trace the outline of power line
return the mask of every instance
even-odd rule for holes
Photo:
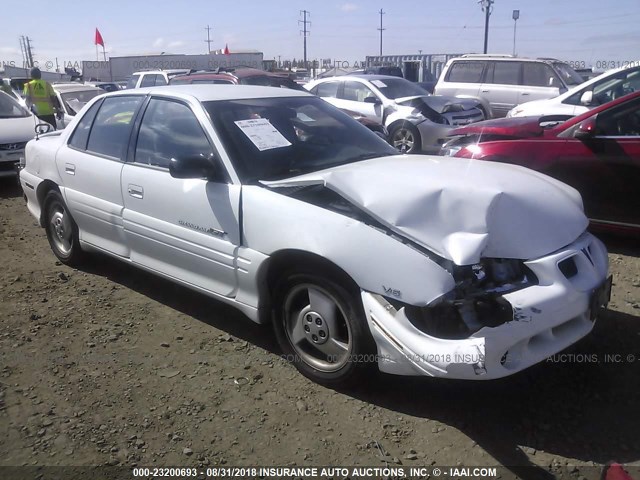
[[[298,20],[298,24],[303,23],[303,29],[301,32],[303,35],[304,57],[304,68],[308,70],[307,59],[307,36],[311,33],[307,29],[307,24],[311,25],[311,21],[307,21],[307,13],[310,17],[310,13],[306,10],[301,10],[300,13],[303,14],[303,20]]]
[[[206,25],[208,26],[204,29],[207,31],[207,40],[205,40],[205,44],[206,42],[208,46],[208,54],[212,53],[211,52],[211,48],[210,47],[212,40],[211,42],[210,35],[210,31],[211,29],[209,25]]]
[[[380,16],[380,26],[378,29],[380,32],[380,46],[379,55],[382,56],[383,48],[383,31],[386,30],[383,26],[383,17],[382,17],[385,13],[381,8],[379,12]]]

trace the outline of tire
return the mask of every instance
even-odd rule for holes
[[[369,330],[359,298],[348,291],[338,283],[311,273],[291,273],[284,276],[275,292],[274,328],[277,340],[285,356],[303,375],[317,383],[329,385],[351,385],[364,376],[364,372],[371,371],[377,366],[376,350],[374,341]]]
[[[417,128],[409,122],[404,122],[394,126],[390,133],[390,144],[403,153],[418,153],[421,149],[421,137]]]
[[[51,190],[45,197],[44,205],[45,217],[45,228],[48,240],[51,248],[56,257],[63,263],[70,266],[75,266],[81,263],[84,257],[84,252],[80,249],[78,228],[69,211],[59,191]]]

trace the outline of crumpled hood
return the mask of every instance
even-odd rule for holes
[[[9,118],[0,118],[0,144],[13,143],[20,143],[28,141],[35,137],[35,127],[36,123],[42,123],[31,115],[27,116],[29,117]]]
[[[422,245],[459,265],[479,263],[480,257],[531,259],[548,254],[574,241],[587,227],[588,221],[583,212],[581,197],[575,189],[538,172],[514,165],[474,160],[419,155],[405,156],[400,155],[359,162],[284,180],[263,183],[269,187],[322,184],[339,194],[397,233]]]
[[[423,102],[433,110],[439,113],[446,113],[451,111],[470,110],[478,106],[478,100],[459,98],[450,96],[436,95],[425,95],[421,96],[404,97],[395,99],[395,102],[400,105],[414,106],[416,99],[417,99]]]

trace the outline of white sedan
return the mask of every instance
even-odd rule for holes
[[[256,323],[271,322],[284,353],[304,375],[324,384],[358,380],[372,366],[389,373],[482,380],[506,376],[536,364],[588,334],[609,293],[607,253],[602,243],[586,231],[587,223],[578,191],[542,174],[513,165],[439,157],[398,155],[397,151],[365,127],[321,99],[303,92],[265,87],[200,85],[163,87],[111,93],[92,100],[64,131],[53,132],[27,144],[26,167],[20,175],[29,210],[45,229],[52,250],[60,261],[74,266],[92,251],[105,253],[237,307]]]
[[[306,83],[305,88],[337,107],[347,111],[357,112],[365,117],[382,125],[388,130],[390,143],[404,153],[438,153],[450,132],[455,128],[485,119],[485,114],[477,100],[430,94],[417,85],[403,78],[392,76],[362,74],[325,78]]]
[[[24,158],[24,153],[27,142],[35,137],[35,126],[42,122],[25,107],[20,104],[12,97],[0,90],[0,177],[15,176],[17,172],[20,163]]]
[[[516,117],[558,115],[569,117],[580,115],[598,106],[624,96],[640,89],[640,62],[633,62],[629,65],[608,71],[553,98],[528,102],[518,105],[508,112],[507,117]]]

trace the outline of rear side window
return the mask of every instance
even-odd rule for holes
[[[90,108],[82,118],[78,124],[69,141],[69,145],[78,149],[86,150],[90,129],[97,112],[100,106],[101,102],[97,100]]]
[[[543,63],[526,62],[523,66],[523,84],[529,86],[548,87],[554,81],[550,80],[556,76],[552,69],[547,65]]]
[[[123,160],[128,142],[134,115],[142,101],[143,97],[135,96],[116,96],[104,100],[97,114],[89,135],[87,150],[96,153],[112,157]]]
[[[315,89],[314,93],[321,97],[331,97],[336,98],[338,95],[339,82],[327,82],[319,84]]]
[[[447,82],[473,83],[481,83],[482,75],[486,62],[482,61],[459,61],[461,62],[456,62],[451,66],[447,75]]]
[[[136,87],[138,80],[140,77],[140,75],[138,73],[137,75],[133,75],[130,77],[126,86],[127,89],[131,89]]]
[[[144,75],[140,86],[141,88],[155,86],[156,82],[156,79],[157,75],[155,74],[147,74],[145,75]]]
[[[522,62],[504,61],[500,62],[491,62],[486,77],[485,83],[508,85],[518,85],[520,82],[520,73]]]
[[[141,123],[137,141],[134,161],[138,163],[168,168],[171,158],[184,158],[200,156],[208,157],[213,154],[212,148],[202,128],[195,115],[187,105],[173,101],[153,98],[149,103]]]

